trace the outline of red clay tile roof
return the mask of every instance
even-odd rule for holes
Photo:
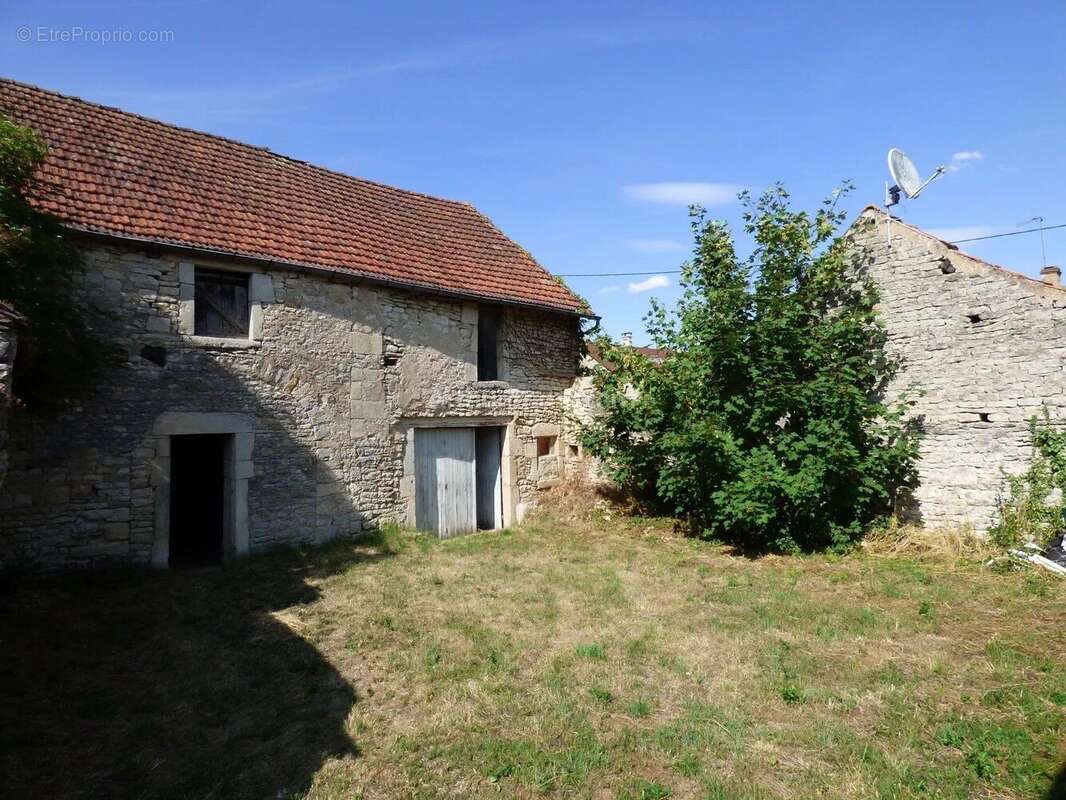
[[[582,302],[472,206],[347,176],[246,144],[179,127],[0,78],[0,112],[40,133],[50,148],[33,189],[33,203],[78,229],[313,267],[321,267],[420,288],[572,312],[582,312]]]
[[[665,361],[670,352],[669,350],[650,347],[631,347],[630,349],[641,354],[657,365]],[[605,356],[598,345],[590,342],[587,346],[588,355],[593,359],[606,367],[609,371],[613,371],[616,367],[610,362],[605,360]]]

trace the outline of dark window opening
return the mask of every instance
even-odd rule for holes
[[[225,449],[228,435],[178,435],[171,437],[170,549],[169,562],[172,567],[198,567],[221,564],[222,558],[224,507],[224,467]]]
[[[229,338],[249,338],[249,276],[245,273],[237,273],[196,268],[194,306],[195,317],[194,330],[195,335]]]
[[[145,345],[140,352],[140,356],[146,360],[160,367],[166,366],[167,352],[164,347],[159,346]]]
[[[483,305],[479,308],[478,319],[478,371],[477,380],[482,381],[490,381],[497,380],[499,375],[498,362],[498,343],[501,320],[500,309]]]
[[[537,457],[548,456],[554,453],[556,437],[552,436],[541,436],[537,438]]]
[[[569,444],[569,454],[571,458],[578,458],[580,454],[579,446],[575,444]]]
[[[986,412],[979,412],[979,421],[982,422],[987,423],[991,421],[990,417],[990,413]]]
[[[968,317],[970,323],[976,323],[980,322],[982,318],[979,314],[969,314]]]

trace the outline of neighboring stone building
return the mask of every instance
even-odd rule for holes
[[[1022,472],[1030,460],[1028,420],[1046,407],[1054,420],[1066,421],[1066,291],[1060,288],[1058,268],[1047,268],[1044,282],[1001,268],[960,252],[958,248],[889,216],[875,206],[865,209],[850,233],[857,245],[865,249],[864,267],[880,291],[880,314],[888,330],[890,352],[903,358],[904,369],[889,389],[890,398],[909,388],[918,391],[916,411],[925,429],[913,514],[928,526],[970,523],[978,530],[987,529],[996,518],[996,502],[1004,488],[1006,474]]]
[[[586,353],[581,362],[581,373],[564,393],[563,403],[564,411],[564,442],[566,449],[566,466],[569,474],[593,483],[604,481],[601,462],[586,452],[580,441],[580,433],[582,426],[589,424],[602,410],[598,400],[594,382],[595,375],[598,370],[615,370],[615,366],[604,357],[598,345],[589,342]],[[668,351],[660,348],[633,346],[632,332],[623,332],[617,344],[633,349],[654,363],[661,364],[668,355]]]
[[[126,363],[103,374],[92,392],[54,419],[18,412],[10,417],[8,472],[0,490],[0,567],[65,568],[117,563],[165,565],[223,560],[283,543],[312,543],[372,529],[389,519],[449,534],[512,524],[563,471],[561,398],[577,372],[582,303],[471,206],[359,180],[240,143],[180,128],[13,82],[0,81],[0,111],[40,132],[51,150],[34,185],[34,204],[61,217],[79,237],[87,267],[76,296],[98,334],[122,347]]]

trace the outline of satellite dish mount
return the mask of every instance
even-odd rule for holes
[[[928,185],[947,171],[945,165],[938,166],[932,175],[923,182],[917,168],[911,160],[903,151],[897,148],[891,148],[888,153],[887,159],[889,172],[893,181],[892,185],[886,184],[885,204],[886,208],[900,203],[901,193],[909,199],[917,198]]]

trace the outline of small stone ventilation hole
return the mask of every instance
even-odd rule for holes
[[[976,323],[980,322],[982,318],[979,314],[971,314],[967,316],[970,323]]]
[[[978,416],[980,422],[987,423],[991,422],[990,413],[988,412],[979,412]]]

